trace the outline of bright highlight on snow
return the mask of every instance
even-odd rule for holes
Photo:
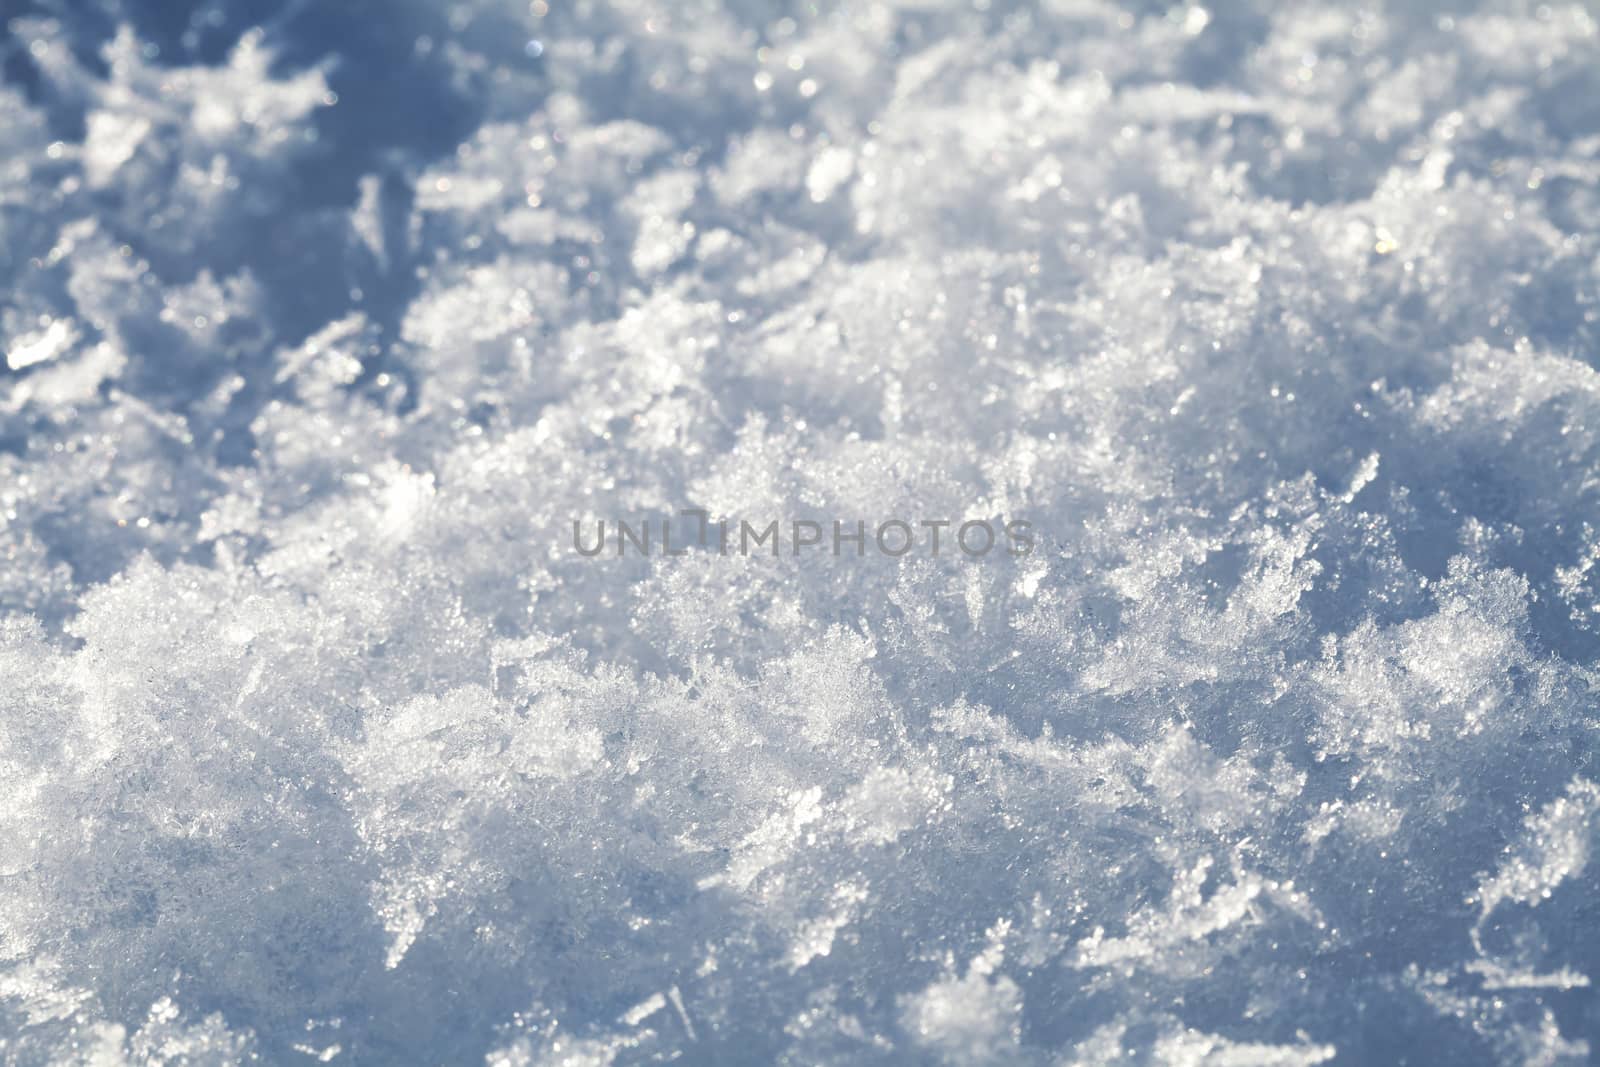
[[[1585,1064],[1600,1051],[1594,849],[1600,818],[1600,10],[1585,2],[1166,3],[1162,0],[695,0],[9,1],[0,42],[0,1064],[954,1065]],[[779,534],[750,553],[671,535],[672,552],[610,552],[616,521],[683,514]],[[876,550],[886,521],[905,520],[915,551]],[[870,547],[829,552],[836,519]],[[993,551],[951,550],[981,526]]]

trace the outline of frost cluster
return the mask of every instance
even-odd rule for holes
[[[1600,820],[1600,11],[1585,1],[1026,0],[339,0],[6,0],[0,34],[0,1053],[3,1064],[972,1064],[1033,1065],[1581,1064],[1600,1054],[1594,849]],[[737,520],[1031,522],[1031,554],[580,556],[572,523],[678,515],[687,508]]]

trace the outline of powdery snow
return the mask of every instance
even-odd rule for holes
[[[198,2],[14,0],[0,34],[0,1061],[9,1064],[569,1064],[1584,1064],[1600,1040],[1591,852],[1600,821],[1600,24],[1590,3],[1185,3],[1019,0]],[[581,555],[573,524],[685,520],[780,523],[779,550]],[[917,551],[792,551],[792,523],[911,523]],[[1033,551],[962,552],[959,528],[1028,521]]]

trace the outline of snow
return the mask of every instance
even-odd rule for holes
[[[356,4],[15,0],[0,22],[0,1054],[3,1064],[1065,1064],[1587,1063],[1600,1039],[1592,853],[1600,822],[1600,21],[1588,3],[1165,3],[1101,0],[883,0],[871,3],[435,0]],[[572,533],[669,522],[675,551],[580,554]],[[1032,551],[960,552],[961,528],[1027,521]],[[776,553],[678,539],[699,523],[781,532]],[[872,550],[886,522],[912,529],[916,551]],[[827,532],[861,523],[869,550],[829,551]]]

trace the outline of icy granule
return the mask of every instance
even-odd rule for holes
[[[227,5],[19,0],[0,29],[0,1062],[20,1064],[449,1063],[1460,1064],[1586,1063],[1600,1039],[1593,904],[1600,571],[1600,22],[1587,3],[1113,3],[1100,0],[666,5],[620,0]],[[573,524],[686,518],[1032,523],[1033,554],[580,556]]]

